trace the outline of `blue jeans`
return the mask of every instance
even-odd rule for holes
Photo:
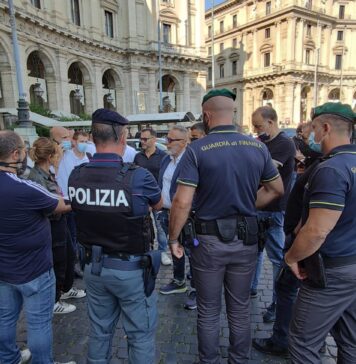
[[[184,255],[180,258],[179,259],[173,255],[172,254],[173,266],[173,275],[175,280],[180,281],[180,282],[185,281],[185,255]],[[159,220],[162,228],[166,236],[168,235],[169,221],[169,217],[168,212],[167,210],[163,210],[160,214],[159,216]]]
[[[276,320],[274,324],[273,329],[272,341],[276,344],[286,349],[288,348],[289,327],[292,317],[293,308],[295,303],[299,287],[300,287],[301,281],[297,279],[290,269],[286,267],[281,276],[279,273],[279,279],[275,282],[276,292]]]
[[[162,252],[165,252],[167,248],[167,235],[165,231],[163,229],[161,225],[161,214],[167,214],[167,218],[168,220],[168,215],[166,211],[163,211],[158,213],[157,211],[153,210],[153,215],[156,227],[157,235],[158,246],[158,250]]]
[[[281,265],[284,256],[283,252],[285,240],[285,235],[283,230],[284,218],[284,211],[276,212],[272,212],[262,211],[258,213],[258,218],[271,218],[272,222],[271,227],[267,230],[267,234],[265,247],[267,255],[270,260],[272,264],[273,270],[273,297],[272,301],[274,304],[276,300],[275,285],[275,281],[279,271],[280,271]],[[263,251],[258,254],[256,269],[251,288],[256,289],[258,285],[259,277],[262,269],[263,263]]]
[[[87,364],[106,364],[110,362],[111,356],[112,341],[118,320],[121,314],[123,327],[127,336],[128,350],[128,358],[130,364],[153,364],[155,360],[155,333],[157,322],[157,310],[156,306],[157,296],[155,292],[149,297],[144,295],[143,272],[141,269],[132,271],[125,271],[103,268],[100,276],[91,274],[91,264],[85,266],[84,277],[87,289],[87,295],[88,311],[90,322],[90,327]]]
[[[20,284],[9,284],[0,280],[0,363],[13,364],[18,364],[21,359],[20,352],[16,342],[16,325],[23,306],[27,323],[27,340],[28,346],[32,354],[32,363],[39,364],[48,364],[53,363],[52,346],[52,325],[53,309],[55,297],[55,280],[53,268],[28,283]]]

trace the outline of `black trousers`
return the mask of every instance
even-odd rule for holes
[[[57,243],[52,245],[53,261],[53,266],[56,279],[56,303],[60,298],[62,292],[68,292],[72,288],[74,279],[74,272],[75,254],[72,243],[71,238],[69,231],[67,231],[66,237],[66,241],[62,243]]]

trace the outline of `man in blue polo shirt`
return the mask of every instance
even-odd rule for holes
[[[21,363],[30,357],[29,350],[21,353],[16,343],[16,325],[22,308],[24,308],[27,323],[28,345],[31,353],[33,363],[46,364],[53,363],[52,350],[52,320],[55,295],[55,280],[53,270],[50,223],[46,216],[52,213],[61,213],[69,211],[61,197],[52,194],[36,183],[17,178],[26,167],[25,163],[27,159],[25,145],[21,137],[12,131],[0,131],[0,270],[0,363]]]
[[[294,314],[290,328],[289,349],[292,363],[320,363],[319,350],[330,331],[338,345],[338,363],[355,363],[356,353],[356,216],[356,146],[349,143],[356,117],[350,106],[339,103],[327,103],[314,109],[313,122],[316,143],[320,143],[326,160],[318,165],[309,178],[304,197],[304,209],[302,219],[302,226],[290,249],[285,256],[285,261],[299,279],[303,280],[295,306]],[[321,255],[325,269],[326,283],[325,288],[315,287],[316,272],[312,273],[302,267],[308,268],[306,258],[315,260],[315,252]]]
[[[193,196],[196,215],[195,226],[197,237],[191,250],[191,261],[197,293],[198,325],[198,344],[200,363],[219,363],[219,344],[221,300],[222,287],[224,286],[226,306],[230,330],[229,362],[234,363],[247,364],[249,357],[251,341],[249,306],[251,282],[255,267],[257,254],[257,214],[256,207],[260,208],[283,193],[283,185],[279,175],[264,144],[251,138],[238,133],[233,123],[233,117],[235,94],[226,89],[209,91],[202,100],[204,128],[209,132],[207,136],[190,144],[181,162],[181,169],[178,181],[178,188],[173,201],[169,229],[169,241],[172,252],[178,258],[183,256],[184,251],[177,239],[191,209]],[[264,186],[258,191],[260,183]]]

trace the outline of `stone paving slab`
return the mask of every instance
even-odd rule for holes
[[[158,305],[159,319],[156,340],[156,364],[192,364],[198,361],[196,318],[196,311],[187,311],[183,307],[187,294],[163,295],[158,294]],[[73,299],[67,301],[78,306],[75,312],[65,315],[56,315],[53,322],[54,340],[54,352],[55,360],[62,362],[74,360],[79,364],[85,364],[88,342],[89,321],[87,317],[86,298],[78,300]],[[252,337],[267,337],[271,335],[272,325],[263,323],[262,316],[265,308],[269,305],[272,295],[271,291],[272,285],[271,265],[266,258],[261,278],[257,298],[251,300],[251,327]],[[121,364],[128,363],[127,356],[127,346],[124,332],[119,321],[113,342],[113,358],[110,364]],[[229,333],[224,305],[221,316],[220,342],[221,364],[227,364],[228,333]],[[285,364],[290,361],[284,359],[262,354],[252,349],[249,364],[265,363],[276,364]],[[333,338],[327,337],[327,353],[322,359],[322,364],[336,364],[335,358],[337,351]],[[169,282],[172,275],[172,266],[162,266],[157,282],[157,289]],[[18,327],[18,341],[20,347],[24,347],[26,343],[26,336],[25,319],[22,315]],[[82,279],[75,280],[75,286],[79,288],[85,288]]]

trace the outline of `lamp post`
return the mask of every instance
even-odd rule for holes
[[[28,104],[26,100],[26,94],[24,91],[22,72],[17,35],[16,26],[15,14],[14,9],[13,0],[8,0],[9,12],[10,20],[12,35],[13,48],[15,64],[16,68],[16,73],[19,96],[18,105],[18,119],[19,127],[23,128],[24,127],[32,127],[32,122],[30,121]]]
[[[216,88],[215,87],[215,66],[214,49],[214,9],[215,3],[214,5],[214,0],[212,0],[212,10],[211,14],[212,20],[212,24],[211,28],[212,34],[212,71],[212,89]]]

